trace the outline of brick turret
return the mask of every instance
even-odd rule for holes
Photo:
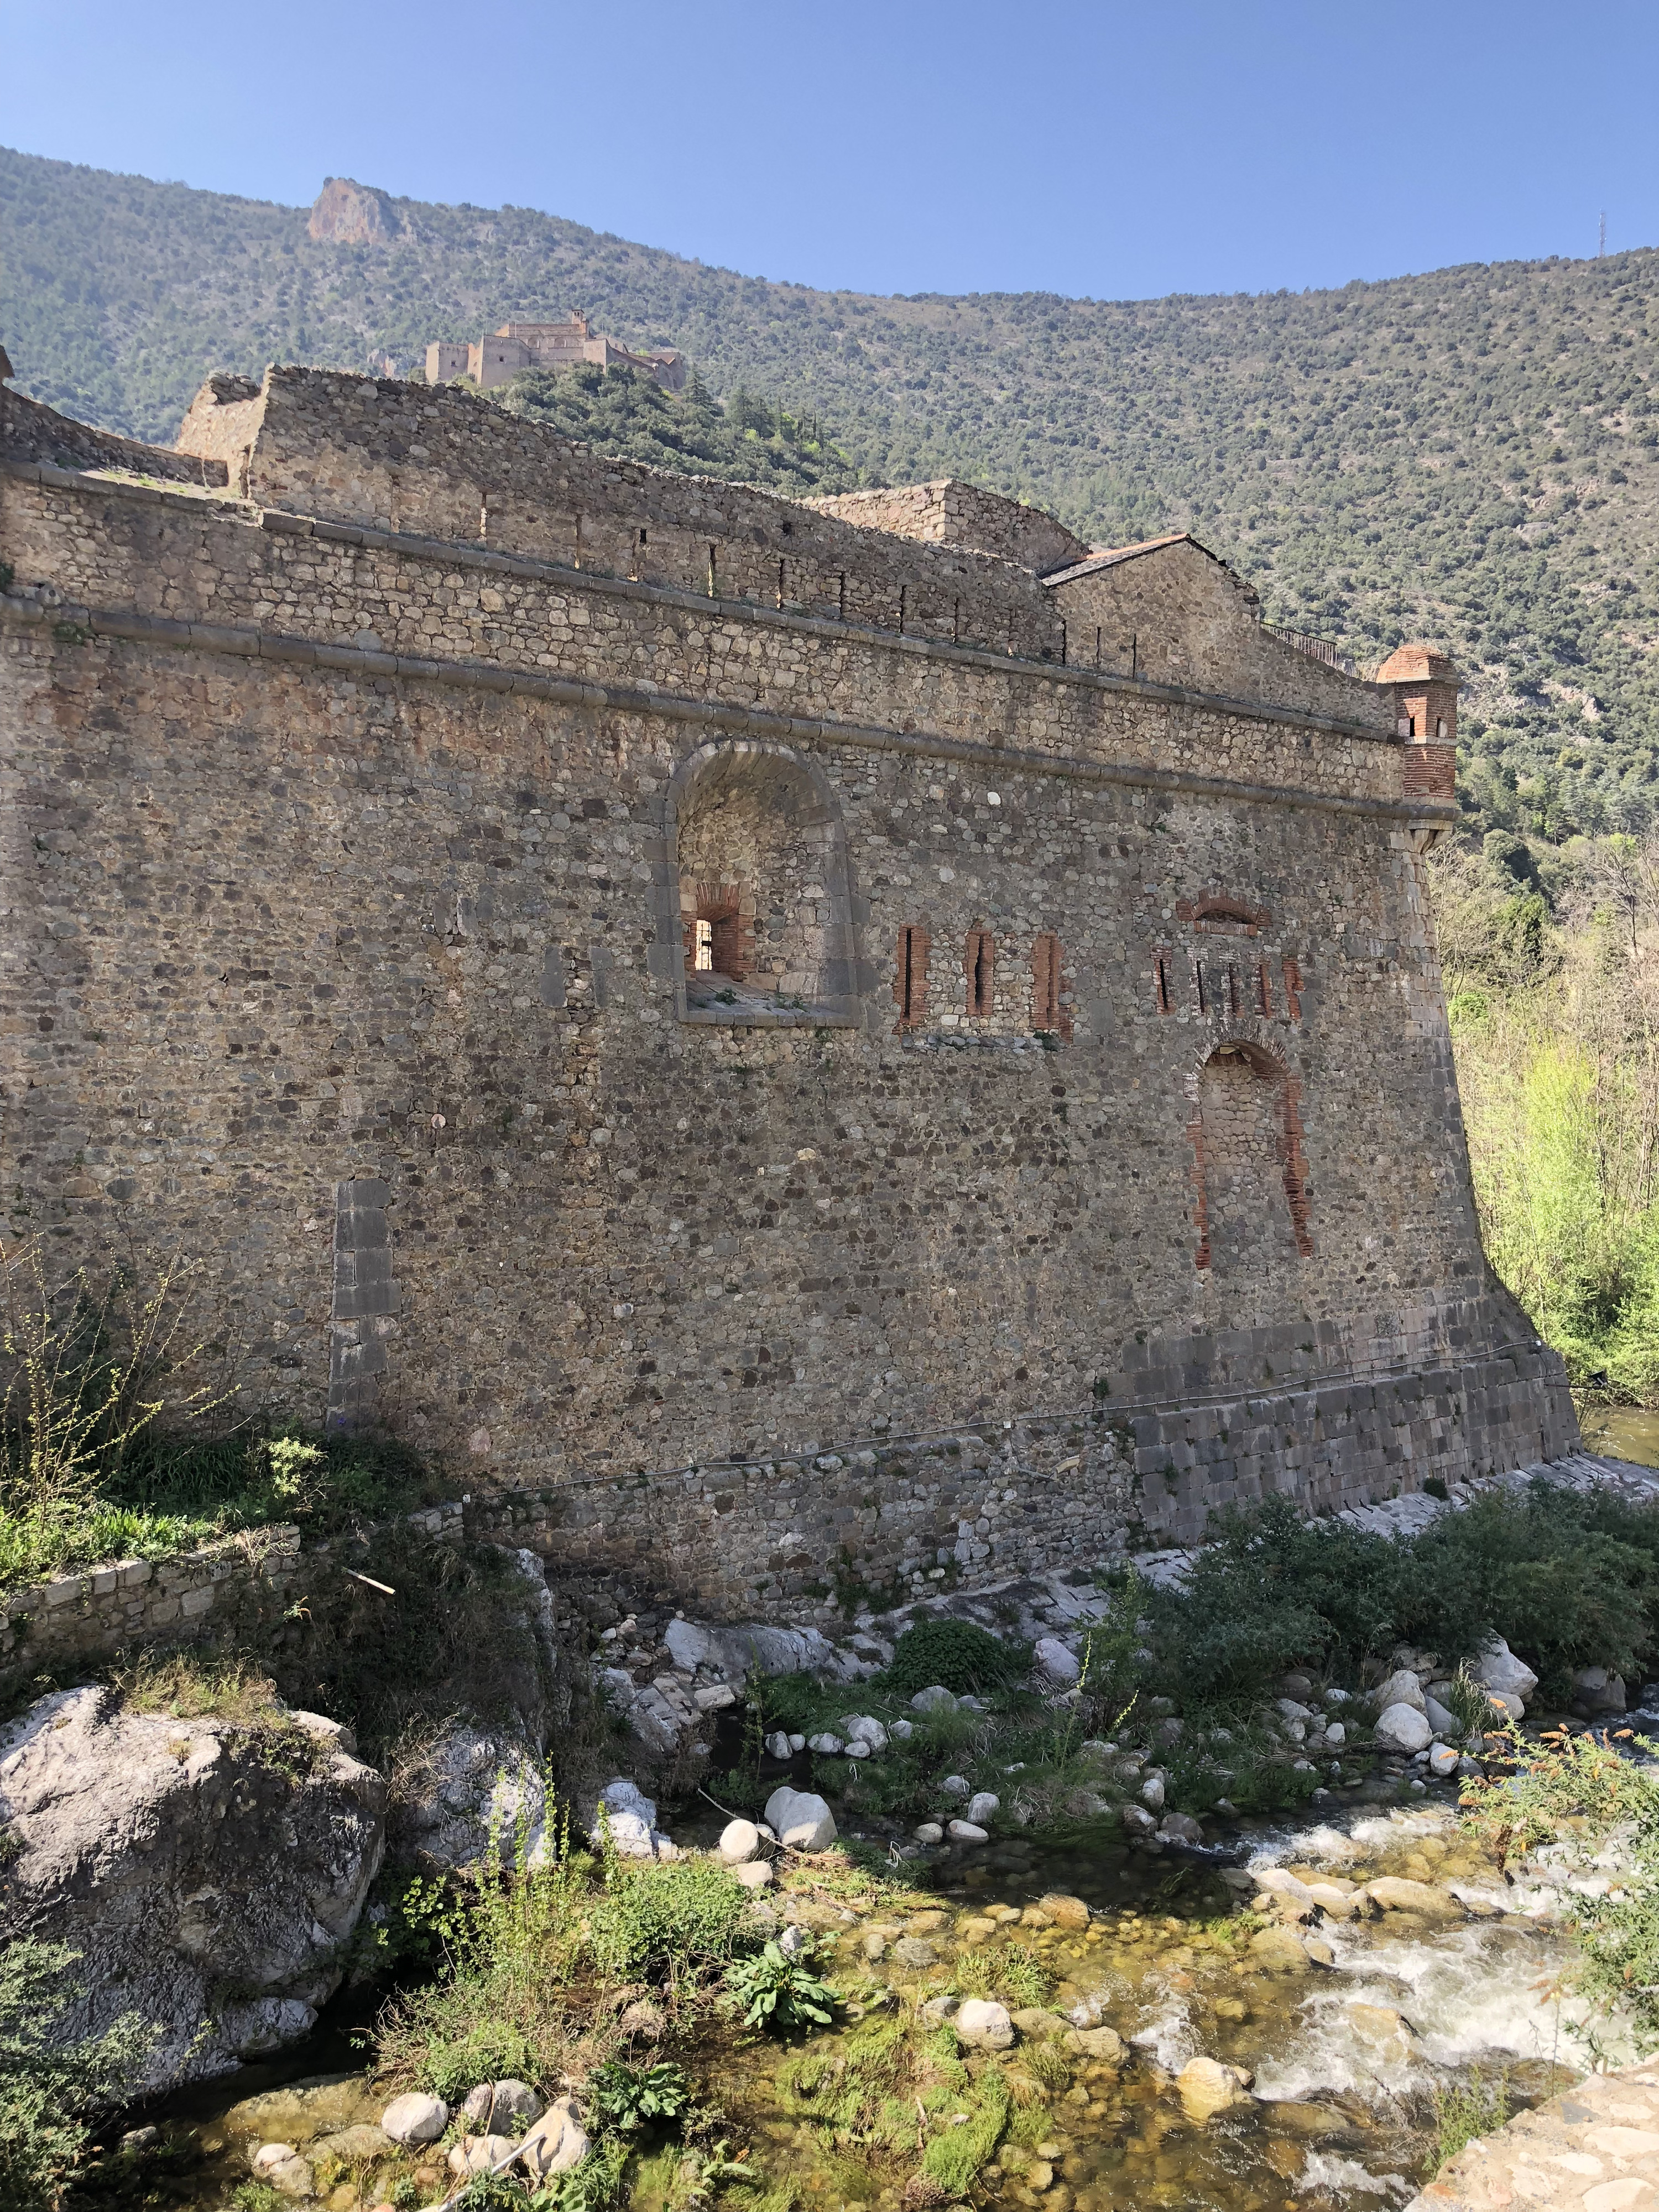
[[[1454,793],[1457,696],[1462,678],[1452,661],[1419,641],[1401,645],[1377,670],[1375,680],[1379,689],[1391,695],[1397,735],[1413,749],[1405,761],[1406,795],[1450,799]]]

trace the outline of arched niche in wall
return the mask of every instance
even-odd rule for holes
[[[1300,1082],[1274,1054],[1252,1042],[1232,1040],[1216,1046],[1189,1081],[1198,1267],[1212,1272],[1213,1280],[1241,1289],[1262,1283],[1312,1254],[1300,1109]]]
[[[835,795],[818,765],[781,744],[737,738],[701,748],[675,773],[667,798],[668,862],[662,925],[676,939],[680,1016],[689,1022],[852,1026],[860,1022],[858,971],[844,826]]]

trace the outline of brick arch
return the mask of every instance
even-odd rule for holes
[[[1230,1036],[1214,1047],[1190,1073],[1184,1085],[1190,1104],[1188,1134],[1193,1149],[1194,1222],[1198,1232],[1194,1266],[1206,1272],[1214,1267],[1217,1200],[1230,1192],[1249,1198],[1251,1185],[1261,1186],[1267,1164],[1264,1142],[1270,1138],[1277,1180],[1283,1190],[1288,1219],[1285,1224],[1297,1258],[1313,1256],[1306,1186],[1306,1163],[1300,1109],[1302,1082],[1279,1055],[1252,1039]],[[1261,1217],[1264,1264],[1269,1264],[1276,1225],[1270,1212]]]
[[[1237,896],[1218,891],[1194,901],[1177,901],[1176,912],[1182,922],[1195,927],[1212,929],[1222,933],[1241,933],[1253,938],[1269,925],[1272,917],[1268,909],[1254,906]]]
[[[782,1012],[842,1026],[860,1021],[858,962],[845,826],[834,790],[818,763],[789,746],[769,740],[736,738],[702,745],[676,769],[665,794],[664,861],[657,902],[659,940],[675,977],[679,1012],[700,1018],[765,1018],[769,992]],[[711,923],[724,975],[747,987],[741,1008],[689,1008],[696,921]]]

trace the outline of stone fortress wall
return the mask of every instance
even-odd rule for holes
[[[1488,1272],[1478,1239],[1420,859],[1449,819],[1455,679],[1423,653],[1364,684],[1265,633],[1248,590],[1188,538],[1097,555],[1030,511],[952,486],[817,507],[605,460],[461,392],[291,368],[204,390],[183,434],[206,489],[88,449],[9,394],[0,429],[0,691],[10,886],[3,1109],[14,1219],[99,1249],[117,1225],[202,1252],[255,1388],[313,1419],[387,1419],[504,1483],[564,1496],[588,1558],[666,1558],[704,1607],[811,1608],[843,1588],[1086,1560],[1133,1530],[1195,1535],[1211,1506],[1285,1487],[1324,1506],[1554,1455],[1577,1436],[1561,1370]],[[967,1432],[1077,1441],[918,1491],[913,1466]]]

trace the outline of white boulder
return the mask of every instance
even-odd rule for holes
[[[717,1846],[720,1856],[729,1866],[736,1867],[755,1861],[762,1850],[762,1839],[759,1829],[756,1824],[745,1819],[732,1820],[722,1832]]]
[[[392,2100],[382,2115],[380,2125],[385,2134],[396,2142],[414,2146],[434,2142],[442,2135],[449,2122],[448,2106],[438,2098],[410,2092]]]
[[[1425,1700],[1425,1717],[1436,1737],[1460,1741],[1463,1733],[1462,1725],[1454,1712],[1430,1694]]]
[[[891,1740],[908,1743],[915,1735],[915,1724],[907,1719],[901,1718],[890,1724],[886,1732]]]
[[[792,1756],[793,1747],[790,1737],[786,1732],[777,1731],[765,1736],[764,1747],[768,1756],[781,1761],[786,1761]]]
[[[982,1825],[994,1816],[1000,1808],[1000,1799],[996,1794],[988,1791],[978,1791],[970,1797],[964,1808],[965,1818],[969,1821]]]
[[[591,2142],[574,2111],[573,2101],[568,2096],[558,2098],[541,2117],[523,2143],[519,2162],[533,2179],[542,2180],[574,2166],[587,2153]]]
[[[1380,1715],[1375,1730],[1377,1743],[1387,1748],[1413,1754],[1425,1748],[1431,1739],[1432,1732],[1425,1715],[1419,1708],[1402,1700],[1389,1705]]]
[[[1081,1668],[1076,1656],[1057,1638],[1043,1638],[1036,1643],[1033,1654],[1035,1665],[1052,1682],[1066,1687],[1074,1684],[1080,1679]]]
[[[840,1723],[850,1747],[854,1743],[862,1742],[867,1746],[870,1753],[878,1753],[887,1747],[890,1732],[878,1718],[869,1715],[849,1714],[842,1717]]]
[[[1460,1755],[1455,1749],[1443,1743],[1436,1743],[1430,1750],[1428,1763],[1431,1771],[1438,1777],[1448,1777],[1456,1772],[1460,1765]]]
[[[492,1847],[511,1862],[522,1832],[528,1863],[539,1863],[547,1852],[545,1784],[540,1761],[522,1739],[503,1730],[483,1730],[462,1719],[447,1724],[420,1768],[417,1780],[406,1794],[402,1813],[403,1840],[429,1868],[459,1872],[477,1865]]]
[[[915,1840],[926,1845],[936,1845],[944,1840],[944,1828],[939,1822],[923,1821],[912,1831]]]
[[[1006,2007],[994,2000],[970,1999],[962,2003],[951,2021],[961,2042],[973,2048],[998,2051],[1011,2047],[1015,2039],[1012,2017]]]
[[[969,1820],[958,1818],[948,1822],[947,1832],[951,1841],[966,1844],[980,1844],[989,1841],[988,1831],[983,1827]]]
[[[967,1799],[972,1793],[972,1784],[966,1777],[953,1773],[945,1776],[939,1786],[940,1794],[948,1799],[960,1801]]]
[[[1517,1698],[1524,1704],[1538,1686],[1538,1675],[1512,1653],[1504,1639],[1494,1636],[1470,1663],[1468,1671],[1473,1680],[1503,1696]]]
[[[515,2148],[515,2139],[490,2134],[465,2136],[450,2148],[447,2160],[451,2172],[460,2179],[485,2174],[505,2161]]]
[[[836,1830],[833,1817],[823,1798],[814,1793],[798,1791],[786,1785],[771,1794],[765,1808],[766,1822],[784,1846],[810,1854],[827,1850],[836,1838]]]
[[[1142,1783],[1139,1794],[1145,1804],[1154,1812],[1161,1812],[1164,1808],[1165,1796],[1165,1785],[1162,1777],[1155,1773],[1147,1777]]]
[[[816,1754],[826,1756],[839,1756],[845,1748],[842,1738],[825,1730],[808,1738],[808,1748]]]
[[[1573,1705],[1581,1712],[1592,1716],[1606,1713],[1624,1713],[1627,1702],[1626,1686],[1623,1678],[1600,1666],[1590,1666],[1575,1673],[1571,1685]]]
[[[1325,1746],[1331,1748],[1340,1748],[1346,1743],[1346,1724],[1340,1721],[1332,1721],[1327,1724],[1323,1740]]]
[[[916,1692],[909,1701],[913,1710],[925,1714],[938,1711],[952,1711],[957,1710],[958,1701],[956,1696],[942,1685],[933,1685]]]
[[[1376,1693],[1378,1708],[1384,1710],[1395,1704],[1407,1704],[1420,1713],[1425,1711],[1425,1695],[1418,1675],[1408,1668],[1399,1668],[1383,1683]]]

